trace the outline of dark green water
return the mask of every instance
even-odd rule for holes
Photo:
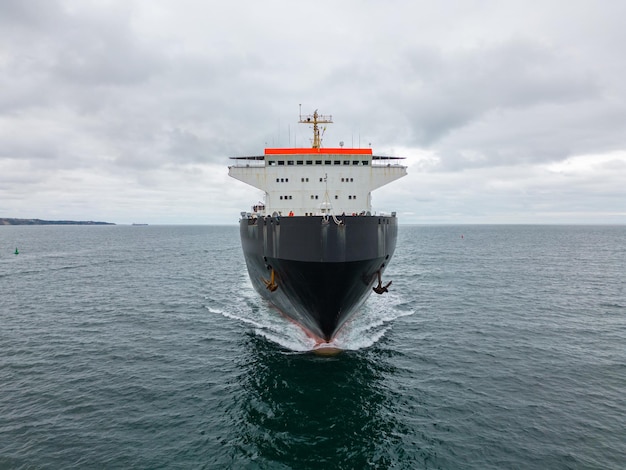
[[[625,468],[626,458],[626,227],[498,226],[401,227],[398,248],[385,276],[394,283],[389,295],[373,297],[337,341],[346,351],[332,359],[311,355],[309,339],[260,300],[249,285],[239,244],[237,227],[80,227],[0,227],[0,468],[266,468],[270,469],[453,468],[493,469],[510,468]]]

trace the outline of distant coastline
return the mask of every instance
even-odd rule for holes
[[[115,225],[114,223],[95,221],[81,221],[59,220],[26,219],[10,218],[0,218],[0,225]]]

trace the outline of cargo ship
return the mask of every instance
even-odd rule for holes
[[[317,110],[311,115],[300,115],[299,123],[309,125],[313,131],[312,146],[305,148],[265,148],[263,155],[230,157],[234,162],[229,168],[229,176],[264,191],[264,200],[253,205],[250,211],[241,212],[239,225],[242,248],[249,276],[256,291],[289,319],[297,324],[318,344],[330,343],[341,329],[358,311],[372,292],[382,295],[389,290],[391,283],[383,275],[393,256],[397,242],[398,220],[395,212],[377,213],[372,211],[372,191],[406,175],[406,167],[401,164],[402,157],[377,156],[368,148],[323,147],[320,128],[333,122],[332,116],[318,114]]]

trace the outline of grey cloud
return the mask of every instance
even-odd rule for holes
[[[405,73],[413,88],[408,95],[403,94],[393,100],[405,112],[414,132],[415,143],[422,145],[431,145],[457,129],[479,120],[490,111],[532,107],[541,104],[575,102],[599,96],[600,88],[587,69],[580,67],[555,51],[530,41],[517,40],[486,49],[475,48],[451,54],[420,54],[412,60],[410,55]]]
[[[3,0],[0,4],[0,24],[3,30],[45,30],[56,29],[56,26],[63,22],[65,14],[58,2],[46,0],[31,0],[27,1],[19,0]]]
[[[46,1],[40,10],[33,8],[34,2],[18,2],[29,6],[9,9],[17,3],[3,4],[4,14],[10,9],[11,27],[0,32],[0,38],[9,46],[6,50],[4,61],[0,61],[0,83],[7,92],[0,95],[0,113],[24,113],[39,108],[73,109],[80,113],[96,111],[119,98],[114,90],[139,84],[146,81],[158,71],[160,60],[157,53],[139,42],[130,29],[129,19],[115,11],[97,11],[98,15],[72,14],[58,8],[51,8],[56,2]],[[55,14],[47,16],[51,9]]]
[[[325,134],[325,143],[367,146],[371,142],[377,153],[392,153],[395,146],[414,153],[427,148],[434,156],[428,165],[416,165],[407,179],[407,191],[436,203],[445,178],[487,174],[487,169],[514,173],[522,167],[560,160],[572,155],[624,149],[626,130],[626,87],[621,79],[626,71],[626,62],[619,45],[625,34],[619,19],[625,7],[590,8],[586,3],[557,2],[548,8],[537,4],[531,11],[524,2],[478,2],[470,7],[464,2],[447,2],[338,3],[325,10],[314,7],[292,14],[254,2],[215,4],[192,0],[176,6],[166,1],[59,2],[51,0],[0,1],[0,166],[17,180],[29,183],[24,168],[38,169],[37,178],[48,178],[54,185],[74,169],[78,175],[104,175],[107,184],[132,185],[136,202],[144,188],[155,190],[170,173],[185,181],[180,172],[211,164],[228,165],[228,156],[259,154],[265,145],[308,144],[310,128],[297,124],[299,102],[306,115],[317,109],[336,118]],[[425,173],[439,182],[427,196],[414,188]],[[459,198],[456,183],[448,195],[450,212]],[[620,159],[612,164],[620,171]]]
[[[472,167],[482,167],[512,165],[516,164],[558,161],[573,155],[608,152],[623,148],[623,137],[626,133],[626,107],[622,104],[609,102],[605,99],[592,100],[569,103],[551,103],[527,108],[493,112],[455,132],[438,142],[435,147],[442,157],[442,168],[455,170]],[[473,152],[480,158],[471,158]]]
[[[159,62],[153,51],[134,40],[128,31],[104,28],[92,29],[95,25],[81,24],[80,28],[76,28],[66,37],[66,47],[62,47],[58,52],[53,72],[69,82],[85,86],[122,86],[141,83],[146,81],[158,71]]]

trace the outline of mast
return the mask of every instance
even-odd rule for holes
[[[326,124],[333,123],[332,119],[332,115],[320,115],[316,109],[312,115],[302,116],[300,113],[300,118],[299,123],[309,124],[313,124],[313,131],[314,135],[312,144],[312,148],[321,148],[321,141],[320,132],[318,124]]]

